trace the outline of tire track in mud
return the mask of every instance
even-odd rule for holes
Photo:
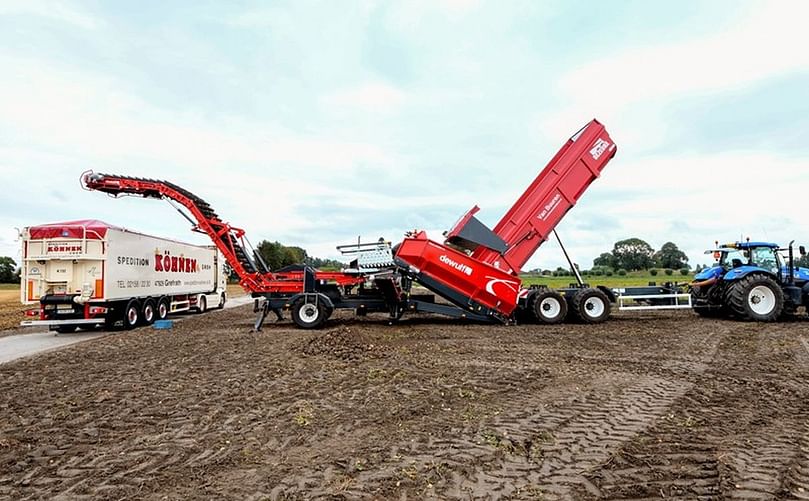
[[[805,422],[803,428],[803,434],[799,443],[796,457],[791,465],[785,482],[786,488],[786,497],[792,499],[809,500],[809,422]]]
[[[423,494],[452,499],[487,497],[491,499],[528,495],[540,495],[545,499],[569,498],[573,488],[578,487],[596,496],[600,491],[583,475],[608,461],[621,445],[653,425],[680,398],[693,386],[692,380],[707,368],[717,349],[718,338],[709,334],[701,341],[706,353],[676,363],[678,371],[691,376],[687,378],[639,377],[635,374],[589,368],[585,371],[591,378],[600,372],[605,379],[593,381],[588,386],[612,391],[594,391],[570,401],[549,401],[520,393],[508,403],[508,407],[488,424],[476,429],[455,430],[453,436],[410,445],[410,454],[404,454],[387,474],[373,473],[357,480],[369,487],[376,483],[390,483],[395,479],[397,486],[419,477],[427,487]],[[490,360],[455,361],[452,365],[487,367],[496,362],[499,370],[510,365]],[[510,363],[515,372],[527,368],[523,360]],[[448,478],[442,473],[452,471]]]
[[[783,498],[786,485],[793,485],[792,495],[800,500],[805,494],[807,480],[806,435],[799,448],[800,435],[805,434],[806,410],[802,403],[807,395],[807,387],[801,375],[801,359],[793,344],[795,340],[772,334],[745,323],[738,333],[725,333],[719,347],[719,353],[699,384],[679,401],[672,414],[632,442],[624,446],[613,463],[590,477],[605,499],[642,499],[652,497],[683,499],[715,499],[722,498],[752,500]]]

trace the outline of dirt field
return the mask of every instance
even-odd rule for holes
[[[20,303],[20,293],[18,288],[2,288],[0,291],[0,331],[11,329],[18,327],[20,322],[24,319],[23,313],[26,308]],[[0,332],[1,337],[3,332]]]
[[[809,354],[809,322],[764,325],[702,320],[688,313],[615,319],[601,326],[505,327],[459,325],[445,320],[412,320],[390,328],[379,318],[338,320],[322,331],[301,331],[286,323],[269,325],[261,334],[249,334],[253,316],[249,306],[185,320],[169,333],[142,328],[0,367],[0,498],[15,499],[520,499],[636,499],[651,498],[710,499],[809,499]]]

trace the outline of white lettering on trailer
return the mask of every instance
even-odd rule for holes
[[[594,160],[597,160],[610,145],[609,142],[599,138],[589,152]]]
[[[517,288],[518,282],[502,279],[490,276],[486,276],[486,278],[490,279],[486,286],[486,291],[492,295],[496,295],[493,289],[494,285],[499,283],[507,286],[512,292],[517,292]]]
[[[559,205],[561,201],[561,195],[557,192],[551,201],[551,202],[547,204],[539,214],[539,219],[545,221],[551,214]]]
[[[472,268],[465,264],[456,262],[444,254],[440,256],[439,260],[450,267],[455,269],[469,276],[471,276],[473,272]]]

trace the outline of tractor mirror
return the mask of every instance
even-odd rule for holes
[[[799,252],[801,256],[805,256],[806,254],[806,248],[802,245],[800,246],[799,247]]]

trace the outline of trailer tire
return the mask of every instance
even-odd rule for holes
[[[782,289],[771,277],[760,274],[752,274],[744,277],[733,283],[727,291],[726,300],[729,310],[739,319],[747,321],[770,322],[777,320],[781,314],[784,306],[784,298]]]
[[[530,310],[532,318],[536,322],[542,324],[557,324],[563,322],[567,315],[568,309],[567,300],[559,293],[552,290],[540,291],[533,293],[530,299]]]
[[[294,302],[291,307],[292,317],[295,324],[304,329],[315,329],[321,327],[325,322],[328,317],[328,310],[325,304],[321,301],[311,302],[307,302],[305,298],[301,297]]]
[[[156,314],[156,320],[164,320],[167,318],[170,311],[170,303],[168,297],[161,297],[157,303]]]
[[[586,288],[577,292],[570,298],[569,303],[570,309],[575,319],[583,323],[590,324],[595,324],[605,322],[610,315],[611,305],[609,299],[603,291],[593,288]]]
[[[149,325],[153,324],[157,316],[155,303],[153,299],[147,299],[143,304],[141,315],[141,318],[143,325]]]
[[[136,299],[130,299],[123,311],[123,318],[124,328],[128,330],[134,329],[139,323],[141,316],[141,309],[139,301]]]

